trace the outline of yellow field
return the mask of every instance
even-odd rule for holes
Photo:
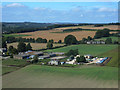
[[[41,49],[47,48],[46,47],[46,45],[48,44],[44,43],[31,43],[32,49],[36,50]],[[10,45],[11,45],[16,48],[17,48],[18,43],[9,43],[11,44],[7,44],[8,49]],[[65,44],[53,44],[53,47],[59,46],[63,46]],[[26,44],[27,44],[27,43],[26,42]]]
[[[35,39],[39,37],[44,38],[48,40],[53,39],[56,43],[59,39],[60,40],[64,41],[64,38],[68,35],[72,34],[72,35],[76,36],[77,40],[82,40],[80,39],[85,38],[89,36],[94,37],[94,36],[96,32],[97,31],[79,31],[64,33],[50,33],[53,32],[60,32],[66,29],[73,29],[77,28],[90,29],[102,29],[107,28],[113,30],[117,30],[118,29],[118,25],[106,25],[102,27],[95,27],[92,25],[87,25],[85,26],[76,26],[68,27],[56,28],[51,30],[41,31],[30,32],[24,33],[18,33],[21,35],[31,35],[29,36],[22,36],[25,38],[35,38]],[[114,33],[116,32],[112,32],[110,33]]]

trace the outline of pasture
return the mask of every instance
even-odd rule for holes
[[[108,64],[107,62],[107,66],[111,66],[118,67],[119,64],[120,66],[120,62],[118,62],[118,48],[114,48],[116,49],[113,49],[109,51],[99,55],[99,56],[108,57],[112,57],[112,58],[109,62]]]
[[[30,43],[32,47],[33,50],[43,49],[48,48],[46,47],[47,43]],[[7,45],[8,49],[10,45],[11,47],[11,45],[16,48],[17,48],[18,43],[8,43]],[[53,47],[60,46],[66,45],[64,44],[53,44]],[[27,43],[26,42],[26,44],[27,44]]]
[[[17,37],[21,37],[26,36],[30,36],[32,35],[27,35],[15,34],[3,34],[3,36],[8,37],[12,37],[10,36]]]
[[[78,49],[80,55],[90,54],[93,55],[98,55],[106,52],[111,50],[118,47],[116,46],[118,45],[88,45],[84,44],[81,44],[77,45],[73,45],[65,47],[54,49],[50,50],[46,50],[46,51],[51,52],[67,52],[71,49]]]
[[[108,37],[103,37],[99,39],[94,39],[96,40],[100,41],[98,40],[104,40],[104,42],[107,38],[111,38],[114,43],[114,41],[118,41],[118,39],[120,37],[115,37],[112,36]]]
[[[2,74],[6,74],[10,72],[15,71],[20,68],[25,66],[29,64],[30,63],[26,62],[26,60],[12,59],[8,59],[6,60],[2,60]]]
[[[46,66],[34,65],[30,65],[28,66],[27,66],[14,72],[4,75],[2,79],[3,79],[3,88],[117,88],[118,86],[117,82],[118,80],[118,68],[114,67],[105,67],[87,66],[88,67],[81,66],[72,68],[51,66]]]

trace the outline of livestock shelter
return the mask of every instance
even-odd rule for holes
[[[28,59],[30,55],[26,54],[20,54],[12,56],[16,59]]]

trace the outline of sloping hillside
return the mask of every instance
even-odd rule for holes
[[[116,66],[117,68],[118,64],[118,48],[111,50],[100,55],[99,56],[109,57],[113,57],[112,58],[107,65],[108,66]],[[120,66],[120,63],[119,64]]]

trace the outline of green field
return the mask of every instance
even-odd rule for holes
[[[78,49],[80,55],[90,54],[93,55],[98,55],[106,52],[115,48],[117,48],[117,45],[91,45],[82,44],[78,45],[73,45],[61,48],[54,49],[48,50],[45,51],[52,52],[67,52],[71,49]]]
[[[30,36],[32,35],[28,35],[16,34],[3,34],[3,36],[8,37],[12,37],[10,36],[17,37],[21,37],[26,36]]]
[[[105,67],[87,66],[81,66],[73,68],[50,66],[31,65],[30,65],[18,70],[14,72],[7,74],[3,76],[3,88],[38,88],[76,88],[74,87],[79,88],[113,88],[118,87],[117,83],[118,77],[118,68],[114,67]]]
[[[30,63],[26,62],[26,60],[12,59],[8,59],[6,60],[2,60],[2,74],[5,74],[10,72],[15,71],[20,68],[29,64]]]
[[[114,66],[118,67],[118,48],[111,50],[100,55],[98,56],[108,57],[112,57],[112,58],[108,64],[106,65],[109,66]],[[120,66],[120,63],[119,64]]]
[[[107,38],[111,38],[113,42],[116,41],[118,41],[118,37],[116,37],[110,36],[112,37],[103,37],[99,39],[94,39],[96,40],[100,41],[98,40],[104,40],[104,42]]]

